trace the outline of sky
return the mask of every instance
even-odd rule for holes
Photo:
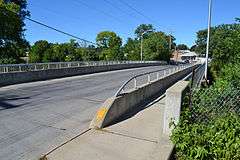
[[[97,33],[107,30],[116,32],[126,43],[128,37],[134,38],[134,31],[139,24],[153,24],[156,30],[171,33],[175,36],[177,44],[186,44],[190,47],[195,43],[196,37],[196,32],[207,27],[208,13],[208,0],[60,0],[28,0],[28,10],[30,11],[32,19],[42,22],[56,28],[93,42],[95,42]],[[225,23],[233,23],[235,18],[240,16],[240,0],[213,0],[212,26]],[[25,38],[32,44],[38,40],[47,40],[50,42],[66,42],[72,38],[43,27],[28,20],[25,20],[26,25]],[[127,7],[126,3],[132,7],[134,8]],[[126,4],[120,2],[122,1]]]

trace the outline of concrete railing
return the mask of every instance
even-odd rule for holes
[[[169,67],[163,69],[157,70],[150,72],[144,73],[137,75],[134,76],[124,83],[115,94],[115,98],[116,97],[120,95],[142,86],[148,84],[149,84],[152,82],[157,81],[162,78],[179,71],[192,66],[196,64],[183,64],[185,65],[180,64],[180,65],[173,66],[169,66]]]
[[[97,65],[79,66],[66,68],[48,69],[32,71],[12,72],[4,73],[0,73],[0,86],[4,86],[14,84],[29,82],[35,81],[52,79],[57,78],[72,76],[87,74],[94,73],[109,71],[125,69],[141,67],[154,66],[163,65],[161,64],[166,64],[166,62],[141,62],[143,63],[138,62],[134,63],[135,62],[123,63],[112,63],[112,65],[109,61],[107,64],[101,65],[100,63]]]
[[[165,105],[163,123],[163,134],[170,136],[173,128],[173,126],[170,126],[171,121],[172,122],[176,125],[179,121],[180,116],[181,108],[183,102],[183,98],[186,93],[189,89],[189,81],[179,81],[168,89],[167,88],[166,94]]]
[[[90,66],[103,66],[107,65],[126,64],[151,63],[160,63],[164,64],[167,62],[161,61],[76,61],[72,62],[58,62],[42,63],[38,63],[20,64],[14,64],[0,65],[0,73],[19,72],[38,71],[53,69],[73,68],[79,67]]]
[[[123,117],[126,113],[130,112],[148,101],[152,100],[156,97],[164,93],[166,90],[168,88],[178,81],[182,79],[188,75],[194,69],[196,68],[200,65],[198,64],[195,65],[178,71],[172,74],[150,83],[146,85],[136,89],[130,92],[119,95],[120,96],[110,98],[106,100],[104,104],[100,107],[90,125],[90,128],[102,128],[112,124],[118,121]]]

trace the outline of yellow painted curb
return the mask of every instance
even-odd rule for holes
[[[96,118],[97,122],[102,121],[105,116],[107,112],[107,108],[103,107],[102,107],[97,111],[97,115]]]

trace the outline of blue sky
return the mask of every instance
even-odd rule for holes
[[[207,27],[208,5],[208,0],[123,0],[135,8],[149,18],[146,18],[138,14],[131,9],[121,3],[117,0],[109,0],[117,9],[107,3],[103,0],[38,0],[28,0],[28,8],[31,13],[31,18],[47,24],[85,39],[95,42],[96,34],[101,31],[108,30],[115,31],[125,42],[128,37],[134,37],[134,30],[139,24],[146,23],[150,23],[154,25],[157,30],[168,32],[172,31],[173,34],[176,38],[176,44],[184,43],[190,46],[193,45],[196,38],[196,31]],[[215,25],[225,23],[233,23],[235,17],[240,17],[240,0],[213,0],[213,15],[212,24]],[[50,42],[64,42],[69,41],[70,37],[61,34],[38,25],[26,20],[26,30],[25,35],[28,41],[32,43],[38,40],[44,39]],[[87,3],[88,6],[84,5]]]

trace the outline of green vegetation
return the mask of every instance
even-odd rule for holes
[[[123,55],[121,51],[120,52],[120,48],[122,44],[122,39],[113,32],[109,31],[102,31],[104,32],[100,32],[97,36],[96,41],[98,45],[98,46],[101,50],[100,59],[103,60],[121,60],[123,59]]]
[[[153,32],[148,35],[148,38],[145,39],[143,44],[144,46],[143,53],[144,51],[143,59],[146,60],[162,60],[169,61],[171,54],[170,56],[169,44],[168,37],[165,33],[161,32]]]
[[[143,24],[139,25],[135,31],[135,34],[138,39],[140,39],[143,35],[143,39],[144,38],[148,37],[150,33],[155,32],[155,27],[154,29],[153,25],[149,24]]]
[[[80,44],[74,40],[69,40],[71,41],[67,43],[57,44],[59,43],[54,44],[50,43],[45,40],[41,40],[36,42],[30,49],[29,56],[31,63],[48,62],[69,61],[82,61],[114,60],[140,60],[140,50],[141,36],[143,32],[143,50],[144,60],[163,60],[168,61],[170,60],[169,39],[170,37],[163,32],[159,32],[154,29],[152,25],[143,24],[139,26],[135,29],[136,39],[128,38],[126,44],[122,45],[122,40],[115,32],[109,31],[104,31],[97,34],[96,41],[97,45],[96,47],[92,45],[88,46],[84,46]],[[172,43],[172,49],[175,48],[176,43]],[[172,42],[176,39],[171,35]]]
[[[211,32],[210,50],[209,54],[210,56],[213,60],[211,64],[212,66],[211,71],[213,72],[215,79],[220,73],[221,69],[225,64],[229,64],[237,62],[239,62],[240,58],[240,28],[240,24],[238,23],[235,23],[231,24],[225,24],[214,27],[212,27]],[[197,38],[195,51],[201,55],[204,55],[206,52],[206,48],[207,30],[202,30],[198,32],[197,33]]]
[[[169,43],[170,37],[165,33],[160,31],[156,31],[151,24],[141,24],[136,28],[135,33],[136,37],[135,39],[129,38],[123,48],[123,51],[126,59],[131,60],[139,60],[140,58],[140,52],[141,38],[143,38],[143,60],[162,60],[169,61],[171,56],[171,52],[174,47],[175,49],[176,44],[174,43],[175,39],[172,35],[171,38],[172,44],[171,49],[170,51],[169,47]]]
[[[172,133],[171,139],[176,146],[177,156],[178,159],[211,159],[236,160],[240,159],[240,79],[240,65],[239,61],[240,53],[239,47],[240,37],[240,25],[235,23],[233,24],[229,24],[213,27],[213,30],[211,40],[210,50],[212,59],[211,70],[214,75],[215,81],[212,86],[195,91],[191,97],[192,104],[190,108],[188,103],[185,104],[179,123],[175,127]],[[200,53],[204,53],[206,44],[206,30],[198,31],[198,36],[196,50]]]
[[[217,159],[232,160],[236,160],[240,159],[240,109],[239,111],[240,103],[240,90],[239,85],[240,79],[231,74],[234,72],[235,74],[238,70],[238,77],[240,76],[239,71],[240,71],[239,66],[236,70],[230,73],[228,71],[227,77],[219,78],[217,82],[212,86],[208,88],[202,89],[194,93],[192,99],[192,108],[189,108],[188,103],[184,105],[179,124],[175,128],[172,133],[171,139],[176,146],[177,154],[178,159],[197,159],[208,160]],[[226,67],[226,72],[230,68]],[[238,86],[235,86],[235,83],[238,83]]]
[[[3,63],[20,63],[21,61],[20,56],[24,56],[25,52],[29,45],[27,41],[25,40],[23,32],[24,32],[24,20],[26,16],[30,16],[28,11],[26,11],[26,0],[0,0],[0,64]]]
[[[175,128],[172,136],[172,140],[176,145],[177,155],[178,159],[192,159],[211,160],[216,159],[216,160],[220,159],[229,160],[236,160],[240,159],[240,142],[239,131],[240,121],[239,115],[231,113],[227,113],[224,115],[218,117],[212,121],[208,122],[207,124],[203,123],[194,123],[189,117],[192,112],[185,110],[181,118],[179,125]]]
[[[85,60],[83,61],[98,60],[140,60],[140,49],[141,37],[142,33],[144,33],[143,38],[143,60],[162,60],[169,61],[170,59],[169,41],[170,37],[163,32],[159,32],[154,29],[152,25],[143,24],[136,28],[135,35],[136,33],[136,39],[128,38],[126,44],[122,45],[122,40],[115,32],[109,31],[105,31],[98,33],[96,39],[97,47],[92,45],[88,46],[82,46],[78,43],[71,39],[69,43],[57,44],[51,44],[44,40],[37,41],[31,48],[29,54],[30,62],[34,63],[41,62],[47,62],[70,61],[78,61]],[[176,39],[171,35],[172,42]],[[172,43],[172,48],[174,48],[176,44]]]
[[[187,45],[183,44],[179,44],[178,46],[177,44],[177,50],[188,50],[189,49]]]

